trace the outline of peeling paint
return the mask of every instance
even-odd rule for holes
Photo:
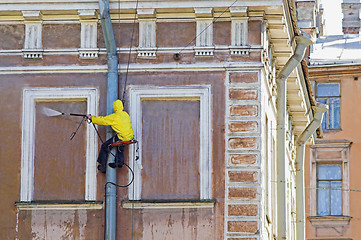
[[[48,239],[85,239],[85,229],[87,221],[87,217],[86,210],[69,210],[60,212],[55,210],[33,211],[32,213],[31,224],[32,238],[37,240]]]

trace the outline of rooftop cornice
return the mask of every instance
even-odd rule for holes
[[[196,8],[209,7],[222,8],[231,6],[235,7],[280,6],[283,4],[282,0],[249,0],[241,1],[227,0],[223,1],[217,0],[199,1],[187,0],[180,1],[176,0],[171,0],[166,2],[162,1],[147,0],[143,0],[139,3],[138,8],[160,8],[158,9],[167,8]],[[34,1],[24,0],[17,0],[16,2],[12,0],[2,0],[0,3],[0,11],[10,11],[33,10],[52,10],[57,9],[57,10],[98,9],[98,0],[79,0],[75,1],[71,0],[38,0]],[[120,6],[121,9],[134,9],[136,1],[128,1],[120,0],[120,3],[116,0],[110,0],[110,9],[116,9]]]

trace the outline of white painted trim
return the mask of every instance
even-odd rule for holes
[[[179,97],[183,98],[195,97],[199,97],[200,101],[200,162],[200,199],[211,199],[212,194],[211,189],[212,156],[211,115],[211,86],[207,85],[203,85],[199,86],[162,87],[129,86],[130,106],[130,114],[132,123],[135,133],[135,137],[139,143],[139,156],[142,157],[142,144],[141,140],[142,124],[141,99],[159,97]],[[141,200],[141,170],[140,166],[142,162],[141,158],[137,162],[139,163],[136,167],[131,160],[129,165],[134,169],[135,177],[133,184],[128,188],[129,200]],[[133,153],[131,150],[129,154],[129,159],[134,159]],[[129,174],[129,179],[131,179],[131,174]],[[134,195],[133,192],[133,185],[134,183]]]
[[[184,208],[182,209],[189,208],[214,208],[215,202],[216,201],[197,201],[187,202],[189,201],[181,202],[149,202],[137,201],[135,202],[131,201],[127,201],[122,203],[122,207],[126,209],[168,209],[172,208],[173,209],[177,209]]]
[[[23,91],[22,142],[21,151],[21,176],[20,197],[20,201],[32,201],[33,199],[34,162],[35,146],[35,109],[36,101],[48,99],[87,99],[87,112],[93,115],[97,115],[98,90],[94,88],[25,88]],[[87,126],[86,134],[87,138],[86,147],[86,165],[85,196],[85,200],[96,200],[96,166],[97,144],[97,140],[95,131],[91,127]]]
[[[195,47],[191,46],[183,48],[177,47],[156,47],[148,49],[150,50],[156,50],[157,52],[164,53],[174,54],[176,52],[182,51],[183,54],[188,53],[192,53]],[[64,49],[41,49],[44,55],[76,55],[79,48],[66,48]],[[8,50],[4,49],[0,51],[0,55],[15,56],[20,54],[23,50],[13,49]],[[227,52],[233,46],[223,45],[217,45],[212,47],[215,52]],[[258,45],[248,46],[240,49],[246,49],[250,52],[262,52],[262,46]],[[120,47],[122,48],[117,48],[117,53],[128,54],[129,52],[129,48]],[[99,54],[107,54],[105,48],[96,48],[97,51],[99,51]],[[135,52],[141,48],[136,47],[132,47],[131,52]]]
[[[149,70],[154,71],[166,72],[169,71],[182,71],[180,72],[189,71],[222,71],[230,69],[240,70],[244,68],[248,69],[253,68],[258,69],[263,66],[261,62],[232,62],[234,63],[226,62],[222,63],[208,63],[186,64],[169,63],[161,64],[130,64],[128,71],[131,72],[149,72]],[[0,67],[0,75],[4,74],[8,75],[15,74],[27,74],[50,73],[70,73],[79,72],[83,73],[106,72],[107,70],[107,65],[96,65],[80,66],[72,65],[70,66],[40,66],[18,67]],[[124,64],[119,66],[119,72],[125,72],[128,67]]]
[[[64,10],[93,9],[99,9],[99,4],[97,0],[84,1],[84,0],[73,1],[71,0],[38,0],[35,5],[32,1],[26,0],[17,0],[14,4],[14,0],[2,0],[0,4],[0,8],[4,11],[38,10],[49,10],[60,9]],[[239,1],[234,4],[234,0],[230,0],[222,1],[217,0],[207,1],[199,0],[197,1],[169,1],[165,5],[163,1],[145,1],[141,2],[141,8],[161,8],[159,9],[168,8],[176,8],[176,9],[204,7],[228,7],[233,5],[233,7],[242,6],[246,7],[257,6],[283,6],[283,0],[257,0],[259,1],[251,0]],[[122,9],[134,9],[135,1],[122,1],[120,7]],[[111,1],[110,5],[110,9],[118,9],[118,1]]]
[[[101,209],[103,208],[103,203],[88,203],[84,202],[86,203],[48,203],[50,204],[43,203],[39,203],[19,204],[15,204],[17,209],[22,210],[29,210],[33,211],[38,210],[77,210],[84,209],[88,210]]]

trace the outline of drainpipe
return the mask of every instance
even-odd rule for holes
[[[312,41],[306,38],[300,36],[296,36],[295,39],[297,45],[294,53],[277,76],[277,97],[276,101],[277,109],[277,232],[278,240],[287,239],[287,223],[286,208],[287,204],[286,199],[286,81],[288,77],[301,61],[303,58],[307,46],[311,45]]]
[[[322,117],[328,108],[325,104],[317,103],[317,106],[312,107],[314,114],[314,118],[298,138],[296,144],[296,167],[297,171],[296,178],[296,229],[297,238],[295,239],[301,240],[305,239],[305,206],[304,175],[304,157],[305,145],[307,141],[313,134],[320,125],[322,121]]]
[[[117,55],[116,46],[111,20],[109,10],[109,0],[99,0],[99,11],[105,44],[107,52],[107,63],[108,67],[107,76],[107,115],[113,113],[112,104],[114,101],[118,99],[118,62]],[[117,211],[116,206],[116,187],[112,184],[106,184],[105,193],[105,219],[104,240],[116,240],[116,215]],[[116,173],[116,168],[110,168],[107,164],[106,175],[106,182],[116,183],[117,176]],[[110,127],[107,127],[106,134],[106,140],[112,137],[113,133]],[[114,156],[111,154],[109,154],[108,163],[114,162]],[[112,150],[113,154],[115,153],[115,150]]]

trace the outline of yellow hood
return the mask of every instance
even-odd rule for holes
[[[121,100],[117,100],[113,102],[113,108],[115,112],[118,112],[123,111],[124,107],[123,108],[123,104]]]

